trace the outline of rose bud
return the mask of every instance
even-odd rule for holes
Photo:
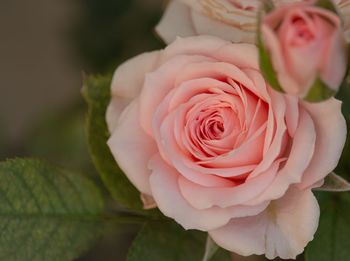
[[[261,66],[265,76],[273,87],[277,89],[281,89],[288,94],[297,95],[304,98],[309,101],[321,101],[335,94],[343,80],[347,69],[347,44],[342,30],[340,17],[331,11],[314,5],[310,1],[303,3],[287,4],[274,9],[263,17],[260,23],[260,33],[258,37],[258,44],[260,48],[261,62]]]

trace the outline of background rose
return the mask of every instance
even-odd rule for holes
[[[350,40],[350,0],[334,0],[334,1],[337,5],[342,15],[343,20],[344,24],[344,28],[347,41],[349,42]]]
[[[318,104],[303,103],[296,98],[278,93],[267,86],[259,71],[256,46],[246,44],[232,44],[215,37],[202,36],[183,39],[179,39],[163,51],[143,54],[125,63],[116,70],[112,85],[112,99],[106,115],[111,134],[108,144],[118,163],[130,180],[142,193],[153,197],[160,210],[186,228],[207,231],[220,246],[242,255],[265,254],[269,258],[277,257],[292,258],[301,253],[308,242],[312,239],[318,223],[319,208],[310,188],[321,184],[323,178],[335,168],[344,145],[346,130],[345,122],[340,110],[340,102],[334,99]]]
[[[245,1],[247,0],[204,0],[200,1],[194,0],[171,0],[160,23],[156,26],[156,31],[166,43],[171,43],[177,36],[184,37],[195,35],[205,34],[217,36],[224,39],[235,42],[239,42],[254,43],[256,39],[255,35],[256,29],[256,13],[259,7],[261,1],[257,0]],[[350,0],[333,0],[337,5],[340,12],[344,18],[344,26],[348,41],[350,39]],[[277,6],[281,4],[294,2],[303,0],[272,0]]]
[[[338,16],[332,12],[312,5],[307,3],[295,3],[279,7],[275,9],[264,17],[261,24],[261,29],[263,45],[271,58],[272,64],[278,80],[282,88],[288,93],[305,97],[309,93],[310,89],[318,78],[322,80],[329,88],[335,91],[338,89],[345,75],[347,67],[347,48],[344,36],[341,29],[341,22]]]

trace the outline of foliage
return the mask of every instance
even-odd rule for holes
[[[145,224],[134,241],[129,251],[127,261],[154,261],[158,260],[175,261],[201,261],[204,254],[206,239],[206,233],[192,230],[188,231],[185,230],[173,221],[165,221],[161,222],[157,221],[152,221]],[[227,251],[221,249],[209,260],[214,261],[227,261],[231,260]]]
[[[350,241],[348,239],[350,232],[350,193],[343,193],[341,194],[324,194],[320,196],[321,211],[320,224],[314,240],[309,245],[306,250],[305,255],[306,261],[345,261],[349,260]]]
[[[0,222],[1,226],[0,243],[0,260],[18,261],[31,260],[65,260],[69,261],[80,255],[84,251],[95,241],[101,228],[101,214],[104,208],[104,203],[101,193],[91,181],[79,175],[62,170],[36,160],[17,159],[0,163]]]
[[[107,108],[110,98],[110,89],[111,77],[91,76],[86,79],[83,94],[88,105],[87,124],[87,133],[90,152],[93,162],[101,177],[106,187],[108,188],[114,199],[124,207],[131,209],[142,209],[142,205],[140,200],[139,193],[132,185],[127,178],[118,167],[107,145],[107,141],[109,137],[109,133],[105,119],[106,108]]]
[[[311,87],[308,93],[304,99],[307,101],[312,102],[320,102],[329,98],[335,95],[336,93],[336,91],[331,89],[319,78],[318,77]]]

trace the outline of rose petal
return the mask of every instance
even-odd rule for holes
[[[286,93],[293,94],[297,94],[299,90],[299,87],[295,80],[288,75],[280,44],[276,36],[272,30],[267,26],[263,24],[261,28],[264,40],[264,46],[268,52],[270,56],[273,68],[276,70],[277,78],[281,86],[282,86]]]
[[[166,48],[163,55],[163,61],[169,60],[171,58],[178,55],[190,54],[191,55],[202,55],[213,58],[221,62],[225,62],[236,66],[240,68],[249,68],[259,70],[258,57],[258,53],[255,45],[249,44],[236,44],[232,45],[232,43],[219,38],[212,36],[202,35],[200,36],[184,38],[179,38]]]
[[[344,37],[343,33],[340,28],[334,32],[332,36],[329,36],[329,39],[331,39],[327,55],[325,55],[325,60],[322,65],[321,71],[322,79],[328,84],[331,89],[337,90],[343,79],[346,72],[348,59],[348,55],[346,55],[347,51],[347,44]]]
[[[168,44],[172,42],[178,37],[185,37],[192,36],[197,34],[194,29],[192,20],[191,16],[191,12],[190,8],[186,5],[177,0],[172,0],[167,7],[161,20],[155,29],[159,36]]]
[[[286,155],[287,159],[284,166],[277,174],[274,180],[269,187],[260,195],[248,203],[252,205],[268,200],[277,199],[283,196],[283,195],[288,189],[291,184],[298,183],[302,180],[305,170],[309,165],[314,153],[316,134],[314,125],[312,120],[308,113],[303,108],[300,111],[300,116],[297,129],[291,147],[289,155]]]
[[[284,197],[272,202],[266,210],[257,216],[236,219],[232,219],[229,224],[221,228],[209,232],[210,235],[217,244],[227,250],[246,256],[255,254],[260,255],[265,253],[267,258],[273,259],[278,256],[284,259],[295,259],[298,254],[302,253],[307,243],[311,241],[318,225],[319,213],[319,207],[316,199],[310,190],[300,191],[297,189],[293,188],[288,191]]]
[[[112,80],[111,89],[111,101],[107,108],[106,115],[106,120],[108,128],[110,133],[112,133],[117,123],[122,112],[131,101],[134,98],[139,95],[141,89],[143,85],[144,77],[147,72],[152,70],[155,66],[159,57],[159,51],[153,51],[155,52],[145,53],[135,57],[127,61],[118,67],[115,72]]]
[[[195,63],[211,61],[211,59],[203,56],[197,55],[179,55],[166,62],[159,67],[154,71],[146,75],[144,83],[140,96],[140,119],[141,125],[146,133],[153,137],[152,128],[152,122],[153,116],[156,110],[159,105],[174,87],[174,82],[179,72],[185,66],[192,63]]]
[[[255,43],[255,31],[243,31],[239,28],[228,25],[219,21],[213,19],[205,15],[203,15],[195,11],[192,11],[192,18],[196,34],[203,35],[214,35],[226,40],[231,41],[237,43],[241,42],[248,43]]]
[[[229,220],[234,217],[238,217],[256,215],[265,209],[268,203],[265,203],[251,207],[240,206],[224,208],[224,209],[216,207],[204,210],[199,210],[191,206],[183,197],[178,187],[178,180],[179,174],[172,168],[163,161],[159,155],[157,155],[151,160],[150,167],[152,170],[152,174],[150,178],[150,182],[153,196],[156,202],[158,207],[165,215],[174,219],[186,229],[196,229],[206,231],[220,227],[228,223]]]
[[[314,150],[314,155],[310,163],[303,176],[303,179],[300,185],[300,188],[305,188],[322,179],[332,172],[337,165],[345,143],[347,130],[346,123],[341,111],[341,102],[333,98],[319,103],[303,103],[304,108],[308,111],[312,118],[315,125],[316,133],[316,146]]]
[[[131,101],[129,98],[115,97],[113,97],[110,102],[107,108],[106,113],[106,122],[108,127],[109,133],[112,133],[116,126],[117,126],[120,116],[121,115],[123,111]]]
[[[115,96],[127,98],[134,98],[139,95],[144,82],[145,74],[153,70],[157,64],[158,60],[160,56],[160,51],[152,51],[154,52],[144,53],[139,55],[127,61],[118,67],[115,72],[113,77],[111,86],[112,98]]]
[[[284,98],[284,96],[271,89],[270,90],[271,102],[269,110],[269,115],[267,128],[267,133],[265,137],[264,152],[264,156],[262,160],[255,170],[250,174],[250,178],[257,176],[262,172],[269,168],[274,161],[279,157],[285,147],[286,139],[286,133],[287,127],[286,127],[284,118],[286,109],[286,104]],[[272,130],[275,124],[276,129]]]
[[[190,204],[198,209],[205,209],[217,206],[224,208],[234,205],[244,204],[246,202],[255,198],[265,190],[271,183],[276,175],[281,161],[277,161],[272,164],[271,168],[263,173],[247,182],[231,187],[204,187],[181,177],[179,179],[179,186],[182,194]]]
[[[184,162],[188,161],[193,164],[194,164],[192,160],[189,160],[185,154],[180,148],[177,144],[174,134],[174,125],[175,111],[174,113],[169,114],[163,122],[160,129],[161,133],[160,133],[162,145],[161,145],[166,157],[167,161],[170,161],[175,168],[183,175],[195,182],[204,186],[230,186],[235,183],[227,179],[214,175],[204,175],[202,173],[195,171],[189,169]]]
[[[112,153],[118,164],[132,183],[133,183],[138,190],[146,194],[151,195],[151,192],[149,184],[149,180],[150,170],[147,168],[149,159],[158,151],[155,143],[142,129],[139,123],[139,106],[137,100],[134,100],[125,110],[121,116],[119,122],[108,141],[108,145]]]
[[[290,137],[294,137],[296,129],[297,129],[299,116],[299,105],[298,98],[294,96],[286,95],[285,94],[286,106],[286,111],[285,116],[288,133],[289,133]]]

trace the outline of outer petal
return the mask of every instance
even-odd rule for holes
[[[191,9],[186,5],[182,3],[177,0],[172,0],[169,4],[161,20],[155,29],[159,36],[163,39],[165,43],[169,44],[174,41],[178,37],[185,37],[192,36],[197,34],[194,29],[192,20],[191,15]]]
[[[235,43],[243,42],[248,43],[255,43],[255,30],[249,31],[244,31],[237,27],[231,26],[222,22],[213,19],[205,15],[203,15],[195,11],[192,11],[192,18],[196,32],[201,35],[212,35],[217,36],[228,41],[231,41]]]
[[[156,202],[158,207],[165,215],[174,219],[186,229],[197,229],[206,231],[220,227],[228,223],[231,218],[256,215],[265,209],[268,204],[268,201],[252,207],[248,207],[240,205],[234,207],[222,208],[215,207],[203,210],[200,210],[193,207],[184,199],[178,187],[178,180],[179,174],[176,170],[165,163],[158,154],[151,160],[150,167],[153,170],[150,178],[150,182],[152,190],[152,194]]]
[[[200,36],[184,38],[179,38],[171,45],[166,48],[162,57],[163,60],[168,60],[173,57],[177,55],[182,55],[186,54],[191,55],[201,55],[213,58],[221,62],[226,62],[234,65],[240,68],[247,68],[259,70],[258,58],[258,54],[256,46],[252,44],[240,43],[242,44],[233,44],[217,37],[205,35],[200,35]]]
[[[255,199],[260,194],[264,192],[274,179],[277,173],[281,161],[275,161],[268,170],[253,178],[250,181],[234,187],[203,187],[184,178],[179,178],[179,184],[181,192],[189,203],[199,209],[211,208],[214,206],[218,206],[223,208],[235,205],[244,204],[248,201]]]
[[[283,58],[281,46],[274,32],[267,25],[263,24],[261,28],[264,39],[265,48],[266,48],[270,55],[273,67],[276,69],[277,77],[281,85],[286,92],[290,94],[298,94],[299,88],[295,80],[288,75],[285,62]]]
[[[141,89],[143,85],[144,78],[146,73],[152,70],[155,66],[157,62],[159,55],[159,51],[153,51],[155,52],[145,53],[135,57],[127,61],[118,67],[115,72],[112,80],[111,93],[111,101],[107,109],[106,116],[106,120],[110,133],[112,133],[117,124],[117,123],[122,112],[131,101],[134,98],[139,95]]]
[[[144,53],[137,56],[127,61],[118,67],[115,72],[112,81],[111,91],[112,93],[112,97],[117,96],[127,98],[134,98],[138,96],[142,88],[145,76],[146,73],[152,71],[156,66],[160,55],[160,51],[154,51],[152,52]]]
[[[269,207],[263,212],[256,216],[244,218],[232,219],[229,224],[221,228],[209,232],[210,235],[217,244],[226,249],[244,256],[255,254],[265,254],[267,258],[272,259],[278,256],[285,259],[294,258],[303,251],[308,242],[312,240],[318,226],[319,214],[319,207],[316,199],[310,190],[301,191],[295,188],[291,188],[284,197],[271,203]]]
[[[139,108],[137,100],[134,100],[125,110],[121,116],[119,122],[108,141],[108,145],[120,167],[138,190],[146,194],[151,195],[151,192],[149,184],[149,179],[150,171],[147,167],[150,158],[158,151],[155,143],[142,129],[139,123]]]
[[[316,143],[314,155],[309,166],[304,173],[302,181],[300,185],[301,188],[305,188],[311,186],[322,179],[332,171],[337,165],[345,143],[347,130],[346,127],[346,123],[341,111],[341,102],[333,98],[320,103],[303,103],[304,108],[308,111],[314,121],[316,132]]]
[[[330,38],[330,42],[329,46],[328,55],[325,59],[322,70],[322,77],[327,84],[333,89],[338,90],[339,87],[343,79],[347,69],[348,58],[347,51],[347,44],[343,33],[339,27],[333,34]]]
[[[117,125],[120,117],[120,116],[125,108],[128,106],[131,101],[132,100],[128,98],[118,97],[116,96],[111,99],[110,103],[107,108],[106,115],[106,121],[108,128],[108,129],[111,134]]]

